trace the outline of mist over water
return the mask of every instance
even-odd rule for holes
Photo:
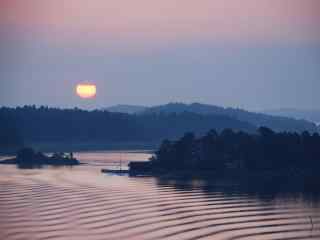
[[[135,240],[148,239],[177,239],[181,240],[210,239],[320,239],[320,206],[319,195],[301,192],[267,192],[262,185],[259,190],[249,191],[234,183],[221,181],[210,182],[202,179],[192,180],[149,177],[137,177],[105,175],[100,172],[102,167],[117,167],[122,157],[124,166],[127,160],[146,160],[150,157],[149,153],[129,152],[85,152],[74,154],[85,164],[77,167],[69,168],[50,168],[26,170],[21,170],[13,166],[0,166],[0,239],[62,239],[131,239]]]

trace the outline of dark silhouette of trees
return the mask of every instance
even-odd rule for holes
[[[63,153],[53,153],[52,156],[47,156],[44,154],[40,152],[36,152],[31,148],[23,148],[17,152],[17,154],[16,159],[7,161],[7,163],[11,164],[13,163],[17,164],[19,168],[40,168],[45,165],[60,166],[68,166],[79,165],[80,163],[79,161],[74,158],[71,154],[69,156]],[[3,162],[6,163],[6,161]]]
[[[204,136],[196,139],[193,134],[188,133],[178,141],[173,141],[165,140],[162,144],[152,160],[154,167],[159,169],[178,170],[218,170],[233,169],[249,171],[272,171],[276,170],[283,171],[300,171],[307,170],[316,171],[320,170],[320,137],[318,133],[312,134],[305,132],[301,134],[284,132],[277,133],[265,127],[260,127],[257,134],[251,134],[240,131],[234,131],[230,129],[223,130],[220,134],[212,129]]]
[[[23,143],[21,135],[20,135],[18,130],[16,118],[6,111],[0,111],[0,150],[3,149],[11,149],[15,151],[23,145]]]
[[[97,143],[107,144],[118,143],[151,143],[156,146],[164,139],[178,140],[185,132],[193,132],[195,137],[191,134],[186,135],[182,140],[175,142],[167,141],[168,149],[163,149],[164,153],[174,159],[184,159],[182,164],[177,160],[162,160],[172,167],[178,162],[178,166],[205,168],[220,168],[235,166],[246,168],[260,168],[263,164],[265,168],[270,168],[274,165],[283,166],[284,169],[288,164],[284,162],[287,157],[282,156],[290,156],[290,162],[295,162],[295,165],[303,164],[299,156],[311,158],[319,153],[315,146],[319,134],[306,132],[300,134],[287,132],[277,133],[265,127],[259,128],[259,136],[255,126],[227,115],[195,113],[182,111],[178,113],[171,112],[165,113],[160,112],[156,113],[151,112],[142,114],[135,114],[113,113],[106,111],[88,111],[77,109],[64,109],[28,106],[13,108],[0,108],[0,152],[4,149],[10,148],[17,150],[25,144],[31,146],[35,143],[50,143],[54,146],[57,142],[61,145],[89,143],[93,145]],[[270,160],[261,163],[261,158]],[[237,161],[229,161],[236,156]],[[207,132],[213,128],[217,130]],[[202,136],[199,140],[196,136]],[[277,152],[276,157],[273,152]]]
[[[26,144],[40,142],[59,143],[88,142],[92,143],[99,142],[109,143],[120,142],[153,142],[157,143],[166,138],[171,138],[175,139],[182,136],[187,131],[192,131],[198,134],[203,134],[213,127],[219,130],[229,127],[240,130],[253,132],[256,128],[249,124],[229,117],[216,115],[205,116],[193,113],[182,113],[133,115],[120,113],[113,113],[105,111],[88,111],[77,109],[62,109],[43,107],[38,108],[34,106],[26,106],[14,108],[0,108],[0,136],[1,146],[12,144],[17,144],[22,137]]]

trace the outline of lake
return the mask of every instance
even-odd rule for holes
[[[73,239],[88,240],[121,239],[144,240],[168,239],[191,240],[201,239],[206,240],[229,240],[244,239],[248,240],[285,239],[289,240],[304,239],[320,239],[320,204],[319,195],[315,194],[296,191],[281,192],[264,190],[264,186],[252,189],[246,189],[233,182],[216,181],[212,182],[201,179],[177,179],[149,177],[135,177],[101,174],[101,168],[118,168],[121,161],[123,169],[129,161],[146,161],[151,156],[150,152],[138,151],[102,151],[74,153],[76,157],[82,162],[86,164],[70,168],[51,168],[23,170],[11,165],[0,165],[0,239],[13,240],[23,239],[30,240],[45,239],[60,240]]]

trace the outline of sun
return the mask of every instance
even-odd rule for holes
[[[95,84],[91,84],[85,83],[87,84],[78,84],[76,87],[76,92],[79,97],[86,99],[94,98],[96,95],[96,89],[97,89]]]

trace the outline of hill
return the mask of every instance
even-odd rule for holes
[[[0,126],[6,126],[13,121],[15,122],[15,128],[11,131],[5,131],[1,136],[3,141],[18,134],[26,145],[32,146],[36,143],[50,143],[54,146],[60,145],[67,146],[83,146],[88,144],[92,147],[99,146],[105,148],[115,143],[125,144],[126,143],[153,143],[157,144],[165,138],[175,139],[181,137],[185,132],[192,131],[199,135],[203,134],[213,128],[220,130],[227,128],[249,132],[254,132],[256,129],[253,125],[227,116],[217,115],[211,115],[205,116],[200,114],[185,112],[178,113],[142,114],[135,114],[113,113],[106,111],[88,111],[77,109],[62,109],[42,107],[38,108],[31,106],[14,108],[0,108],[0,116],[7,116],[4,118],[0,118]],[[62,150],[68,151],[66,147]]]
[[[137,105],[124,105],[118,104],[120,105],[116,105],[108,107],[102,110],[105,110],[111,112],[122,113],[133,114],[140,113],[146,110],[149,107]]]
[[[283,108],[281,109],[265,110],[264,113],[272,115],[288,117],[298,119],[304,119],[315,123],[319,125],[320,123],[320,110],[307,110],[288,108]]]
[[[212,105],[196,103],[189,104],[177,103],[169,103],[169,104],[152,107],[145,110],[141,114],[175,113],[190,112],[203,115],[217,115],[226,116],[240,121],[249,123],[257,128],[263,126],[268,127],[276,131],[294,131],[298,132],[307,131],[314,132],[318,131],[316,124],[313,123],[306,120],[299,120],[292,118],[280,116],[273,116],[261,113],[251,112],[245,110],[233,108],[226,108]]]

